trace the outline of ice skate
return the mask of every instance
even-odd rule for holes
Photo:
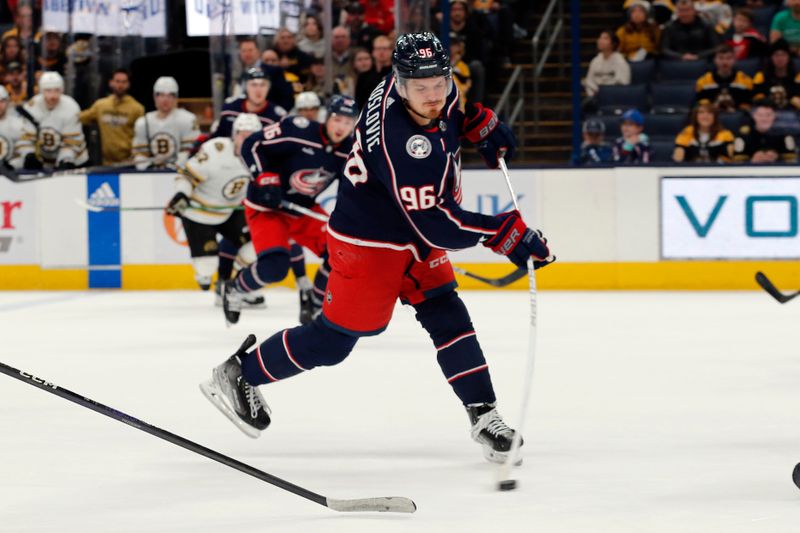
[[[229,326],[238,323],[243,303],[244,294],[240,292],[236,289],[234,281],[227,281],[222,284],[221,293],[222,291],[222,303],[223,311],[226,321]]]
[[[494,404],[473,404],[466,407],[472,425],[471,432],[471,438],[482,445],[484,456],[488,461],[496,463],[505,463],[512,445],[515,431],[507,426],[497,411]],[[517,465],[522,464],[522,459],[518,457]]]
[[[254,308],[266,308],[265,296],[257,293],[249,293],[244,295],[243,302],[243,307]],[[224,283],[217,282],[214,287],[215,299],[215,307],[223,307],[223,302],[222,287]]]
[[[249,385],[244,379],[241,372],[241,358],[245,356],[248,349],[254,345],[256,341],[255,335],[250,334],[246,339],[237,352],[223,363],[212,370],[212,379],[200,385],[201,392],[229,419],[244,433],[251,438],[257,438],[262,430],[267,428],[271,422],[270,417],[271,411],[259,391],[257,387]]]
[[[315,307],[313,301],[311,290],[300,290],[299,294],[300,300],[300,309],[299,322],[303,325],[310,323],[315,318]]]

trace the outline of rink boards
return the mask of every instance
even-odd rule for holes
[[[588,169],[512,169],[512,179],[528,224],[539,226],[551,241],[559,262],[538,274],[541,289],[754,289],[753,272],[766,269],[779,285],[800,286],[800,241],[798,230],[799,167],[639,167]],[[173,173],[125,173],[62,177],[21,184],[0,180],[0,289],[74,289],[97,288],[149,289],[193,288],[195,284],[180,222],[158,210],[91,213],[74,200],[112,208],[163,206],[173,194]],[[510,201],[502,176],[497,171],[467,170],[463,171],[464,208],[492,215],[510,209]],[[499,278],[513,269],[506,260],[480,247],[451,254],[452,261],[473,272]],[[330,210],[335,204],[335,190],[330,189],[322,195],[323,206]],[[460,278],[462,288],[486,287]],[[524,278],[510,287],[518,290],[527,287]],[[309,270],[314,270],[316,258],[308,254]]]

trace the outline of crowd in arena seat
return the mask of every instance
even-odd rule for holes
[[[574,164],[587,165],[608,163],[627,164],[678,162],[731,163],[793,163],[797,161],[797,138],[800,134],[800,0],[687,0],[663,1],[627,0],[621,3],[620,26],[602,31],[597,40],[598,55],[591,61],[583,83],[586,95],[584,102],[583,145],[573,158]]]
[[[178,86],[168,92],[176,101],[160,110],[159,95],[153,94],[154,100],[138,102],[128,93],[132,81],[130,72],[123,68],[101,72],[101,92],[108,95],[94,100],[84,84],[78,82],[75,68],[90,54],[89,36],[60,34],[41,30],[41,3],[33,0],[0,0],[0,80],[5,91],[0,91],[0,127],[5,119],[18,112],[23,118],[34,97],[48,109],[82,109],[70,127],[79,124],[99,130],[99,146],[86,148],[91,136],[75,138],[50,126],[56,133],[43,138],[41,125],[35,123],[25,142],[32,146],[21,158],[0,154],[5,164],[27,169],[64,168],[85,164],[119,165],[131,162],[141,146],[134,146],[135,130],[144,116],[144,125],[151,128],[156,122],[146,120],[145,108],[155,103],[161,121],[177,104]],[[239,35],[230,71],[231,84],[225,90],[229,102],[238,98],[248,107],[267,105],[287,113],[324,113],[325,102],[334,94],[353,96],[362,107],[373,89],[391,70],[391,55],[396,37],[395,0],[340,0],[332,3],[331,32],[324,32],[322,5],[312,0],[300,17],[298,32],[280,27],[272,37]],[[448,0],[449,28],[442,28],[441,3],[435,2],[427,18],[416,12],[419,21],[428,18],[435,34],[445,30],[449,39],[455,81],[463,99],[483,102],[497,71],[509,64],[514,37],[525,37],[526,31],[517,25],[526,9],[524,0]],[[265,103],[246,94],[254,69],[263,73],[269,85]],[[163,160],[142,166],[142,160],[159,159],[152,153],[149,158],[138,158],[136,167],[163,166]],[[53,142],[82,149],[76,152],[44,144]],[[48,89],[38,86],[41,73],[48,73]],[[329,68],[325,62],[327,50],[331,52]],[[176,149],[185,150],[183,138]],[[172,79],[161,87],[172,87]],[[157,72],[167,78],[170,72]],[[42,157],[45,151],[55,157]]]

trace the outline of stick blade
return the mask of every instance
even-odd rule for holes
[[[760,271],[756,273],[755,278],[756,282],[769,294],[780,303],[783,304],[792,299],[795,295],[789,296],[785,295],[778,290],[776,286],[766,277],[767,276]]]
[[[414,513],[417,509],[416,505],[411,499],[403,497],[379,497],[375,498],[353,499],[338,499],[326,498],[326,505],[331,509],[340,512],[382,512],[405,513]]]

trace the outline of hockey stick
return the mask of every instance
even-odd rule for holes
[[[326,497],[272,475],[182,437],[157,427],[71,391],[60,387],[53,383],[0,363],[0,372],[18,380],[123,423],[166,441],[213,460],[318,504],[340,512],[392,512],[413,513],[417,507],[412,500],[402,497],[385,497],[358,499],[334,499]]]
[[[327,223],[329,219],[329,216],[312,210],[289,201],[281,200],[280,206],[286,210],[291,211],[308,216],[319,221]]]
[[[135,206],[131,207],[111,206],[101,206],[93,205],[79,198],[73,198],[74,202],[81,207],[89,211],[96,212],[114,212],[137,211],[163,211],[166,206]],[[201,211],[214,212],[233,210],[243,210],[244,206],[235,206],[231,207],[197,204],[191,204],[189,208]]]
[[[84,167],[78,167],[70,169],[46,171],[42,170],[28,174],[19,174],[17,170],[0,165],[0,175],[1,175],[16,183],[23,183],[38,180],[69,176],[108,173],[113,173],[121,170],[128,169],[135,172],[135,164],[138,162],[146,162],[161,163],[162,159],[153,157],[136,161],[131,160],[107,165],[100,165]],[[170,169],[158,169],[161,170],[172,170]]]
[[[787,294],[785,294],[778,290],[776,286],[761,272],[757,272],[755,276],[755,280],[765,291],[781,304],[787,303],[789,301],[800,295],[800,291]]]
[[[519,268],[507,275],[499,278],[487,278],[470,272],[453,264],[453,270],[459,274],[482,282],[498,288],[507,286],[528,274],[526,268]]]
[[[503,491],[516,489],[517,481],[511,478],[511,469],[516,462],[522,439],[522,434],[531,394],[536,350],[537,330],[537,298],[535,272],[533,259],[529,257],[527,263],[527,269],[529,284],[530,308],[530,320],[528,354],[523,384],[523,396],[518,423],[507,459],[500,467],[498,473],[498,489]],[[518,201],[511,182],[507,166],[504,157],[499,157],[499,163],[515,208],[519,212]]]

